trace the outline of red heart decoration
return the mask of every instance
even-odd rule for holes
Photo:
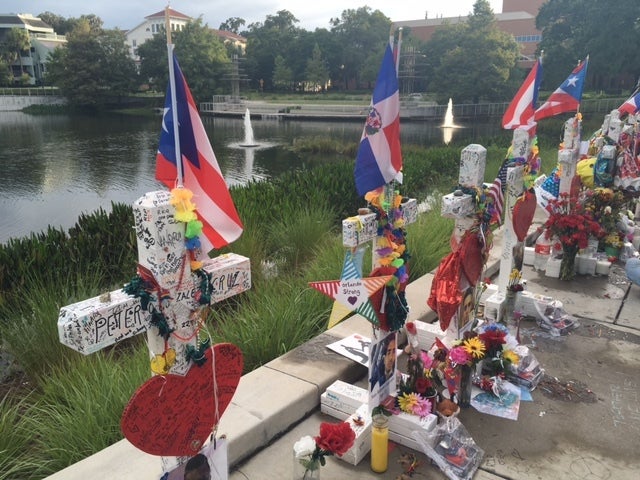
[[[163,376],[155,376],[143,384],[134,394],[125,408],[121,420],[121,429],[126,438],[136,447],[149,454],[163,456],[192,456],[200,450],[230,402],[234,394],[241,377],[243,368],[243,357],[239,348],[229,343],[220,343],[205,351],[206,362],[201,366],[193,364],[185,376],[170,374]],[[214,400],[214,386],[217,387],[217,415]]]
[[[521,198],[517,200],[514,206],[512,218],[512,225],[518,242],[524,241],[532,223],[537,205],[535,193],[527,190]]]

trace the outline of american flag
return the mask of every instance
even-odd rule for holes
[[[492,184],[484,191],[487,198],[492,200],[494,207],[493,215],[491,219],[492,223],[502,223],[502,218],[504,199],[504,194],[506,183],[507,165],[505,161],[499,171],[497,176]]]
[[[162,127],[156,161],[156,178],[170,188],[175,188],[177,175],[176,144],[180,146],[181,162],[184,174],[184,187],[194,192],[194,202],[197,206],[198,219],[203,223],[203,234],[200,238],[204,255],[214,248],[218,249],[227,245],[237,239],[243,231],[243,227],[203,125],[193,98],[178,63],[177,58],[173,55],[179,140],[174,136],[171,94],[171,88],[167,89]]]

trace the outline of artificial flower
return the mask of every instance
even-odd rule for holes
[[[309,436],[302,437],[299,441],[294,444],[294,454],[296,459],[305,469],[305,478],[307,472],[316,470],[327,463],[325,457],[335,455],[342,456],[353,446],[355,439],[355,433],[348,422],[343,422],[335,424],[323,422],[320,426],[320,435],[313,438]]]
[[[472,337],[463,341],[462,345],[466,352],[474,359],[480,359],[484,357],[486,348],[484,343],[478,336]]]
[[[463,346],[457,346],[452,348],[449,352],[449,358],[451,362],[458,365],[462,365],[470,363],[472,357]]]
[[[515,351],[511,350],[504,350],[502,353],[502,358],[507,362],[512,365],[517,365],[519,362],[520,358],[518,354]]]

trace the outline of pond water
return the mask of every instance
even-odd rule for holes
[[[155,157],[161,125],[161,117],[149,118],[125,116],[81,116],[59,115],[34,116],[18,112],[2,112],[0,118],[0,244],[12,237],[20,237],[44,230],[50,225],[67,229],[73,226],[81,212],[89,213],[101,208],[110,212],[112,202],[132,203],[146,192],[165,188],[154,179]],[[323,158],[301,158],[287,148],[296,138],[324,136],[358,143],[364,125],[359,122],[341,122],[252,120],[252,126],[256,147],[244,148],[240,146],[245,138],[245,125],[241,118],[236,119],[205,117],[203,121],[224,176],[229,185],[242,185],[251,180],[266,180],[291,169],[302,168]],[[500,134],[499,119],[491,124],[482,124],[450,130],[432,124],[407,122],[402,125],[402,144],[432,145],[441,143],[451,135],[454,140],[478,138]]]

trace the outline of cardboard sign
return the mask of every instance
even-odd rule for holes
[[[209,348],[205,353],[206,361],[202,366],[192,365],[185,376],[170,374],[151,378],[134,393],[123,413],[121,420],[121,428],[124,435],[134,446],[149,454],[163,456],[193,456],[200,450],[230,402],[234,394],[241,377],[243,368],[243,357],[239,348],[229,343],[222,343]]]

